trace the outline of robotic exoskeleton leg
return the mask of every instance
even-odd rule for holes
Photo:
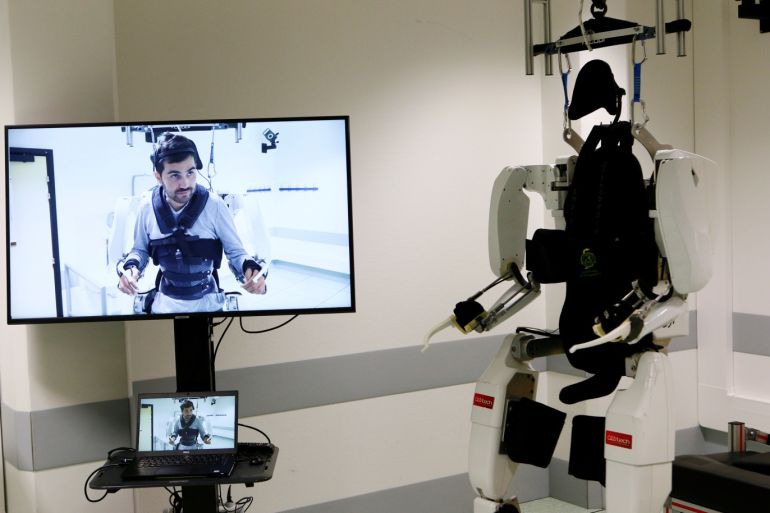
[[[519,463],[529,463],[544,467],[549,463],[565,418],[563,413],[537,402],[537,390],[538,372],[529,364],[534,357],[562,352],[560,340],[556,337],[545,336],[539,337],[530,333],[520,332],[506,337],[497,355],[476,384],[473,402],[472,423],[469,456],[469,472],[471,483],[478,496],[474,503],[474,513],[506,511],[519,513],[517,498],[508,496],[508,490]]]

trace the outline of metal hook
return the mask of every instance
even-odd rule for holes
[[[634,64],[641,64],[647,61],[647,55],[645,43],[645,39],[638,39],[637,35],[635,32],[632,42],[632,60]],[[640,43],[643,54],[642,60],[637,62],[636,57],[637,53],[636,52],[636,45],[637,39]]]
[[[579,4],[579,8],[578,19],[580,29],[584,42],[584,44],[589,51],[593,51],[589,40],[588,33],[585,29],[584,23],[582,18],[582,14],[583,10],[584,0],[580,0]]]
[[[207,176],[207,180],[209,183],[209,190],[213,190],[212,188],[211,179],[217,174],[215,161],[214,157],[215,141],[215,126],[212,126],[211,137],[210,154],[206,172]]]
[[[592,0],[592,4],[590,8],[590,12],[591,12],[594,18],[602,18],[606,14],[607,10],[606,0]]]
[[[558,59],[559,71],[562,78],[562,83],[564,96],[563,119],[563,128],[565,132],[571,132],[571,122],[568,116],[569,99],[568,90],[568,77],[572,70],[569,54],[563,54],[562,53],[560,48],[557,55]],[[565,70],[562,59],[562,54],[566,61],[566,72]]]
[[[640,42],[642,51],[642,59],[637,62],[636,42],[637,38],[635,34],[632,43],[632,60],[634,67],[634,92],[631,105],[631,121],[633,130],[638,132],[644,128],[649,120],[649,117],[646,111],[646,105],[645,101],[641,99],[641,66],[647,59],[645,40],[641,38]],[[637,103],[641,106],[641,111],[643,116],[643,120],[640,124],[636,122],[635,107]]]
[[[570,61],[569,54],[562,54],[560,47],[558,51],[559,65],[559,70],[562,75],[565,74],[564,68],[562,64],[562,58],[561,60],[562,55],[564,55],[566,62],[567,68],[566,73],[569,74],[572,70],[571,62]]]

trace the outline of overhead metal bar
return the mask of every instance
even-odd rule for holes
[[[584,36],[576,36],[564,39],[560,39],[554,42],[534,46],[533,51],[534,56],[543,54],[550,55],[558,53],[570,53],[578,51],[588,50],[586,42],[592,47],[599,48],[599,47],[630,43],[634,40],[650,39],[655,37],[655,28],[638,25],[637,26],[598,33],[588,33]],[[621,39],[623,41],[615,41]]]
[[[677,56],[682,57],[686,56],[685,35],[685,31],[677,32]],[[685,18],[685,11],[684,0],[677,0],[677,18],[681,20]]]
[[[656,38],[658,54],[665,54],[665,35],[675,33],[677,36],[677,56],[686,56],[685,33],[691,29],[691,21],[684,18],[684,0],[676,0],[678,19],[665,23],[664,0],[654,0],[656,4],[656,23],[654,27],[603,16],[607,11],[605,2],[598,0],[592,0],[594,4],[591,9],[594,19],[583,22],[581,17],[579,26],[566,33],[556,41],[551,41],[551,23],[550,0],[524,0],[525,48],[525,66],[527,75],[533,75],[534,57],[542,54],[546,57],[545,68],[546,75],[552,75],[552,54],[568,53],[624,44],[631,44],[636,41]],[[539,44],[533,43],[532,12],[534,2],[544,5],[544,42]]]
[[[524,4],[525,40],[525,70],[527,75],[532,75],[534,67],[532,16],[532,9],[533,3],[538,3],[543,5],[543,32],[545,41],[550,42],[552,37],[551,32],[551,7],[550,0],[523,0]],[[545,74],[549,76],[553,74],[553,65],[551,56],[550,55],[545,58]]]
[[[127,133],[127,145],[133,146],[133,132],[139,132],[145,134],[145,142],[149,143],[154,142],[155,136],[167,131],[174,132],[224,130],[234,128],[236,133],[236,143],[242,138],[242,129],[245,123],[204,123],[200,124],[155,125],[145,124],[147,125],[134,125],[122,126],[121,130]]]
[[[657,0],[656,9],[656,33],[657,55],[663,55],[666,53],[665,44],[665,31],[664,29],[665,23],[664,4],[664,0]]]

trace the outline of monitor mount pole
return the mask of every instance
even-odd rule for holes
[[[212,350],[210,341],[213,328],[212,319],[208,317],[186,317],[174,319],[174,332],[177,388],[177,392],[198,392],[215,390],[215,382]],[[218,510],[216,486],[182,486],[182,495],[185,513],[216,513]]]

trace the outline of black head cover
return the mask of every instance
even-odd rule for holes
[[[604,61],[597,59],[588,62],[581,68],[576,80],[571,101],[569,106],[568,115],[571,120],[576,120],[601,108],[605,108],[610,115],[617,115],[619,111],[619,102],[618,97],[625,92],[616,83],[610,66]]]

